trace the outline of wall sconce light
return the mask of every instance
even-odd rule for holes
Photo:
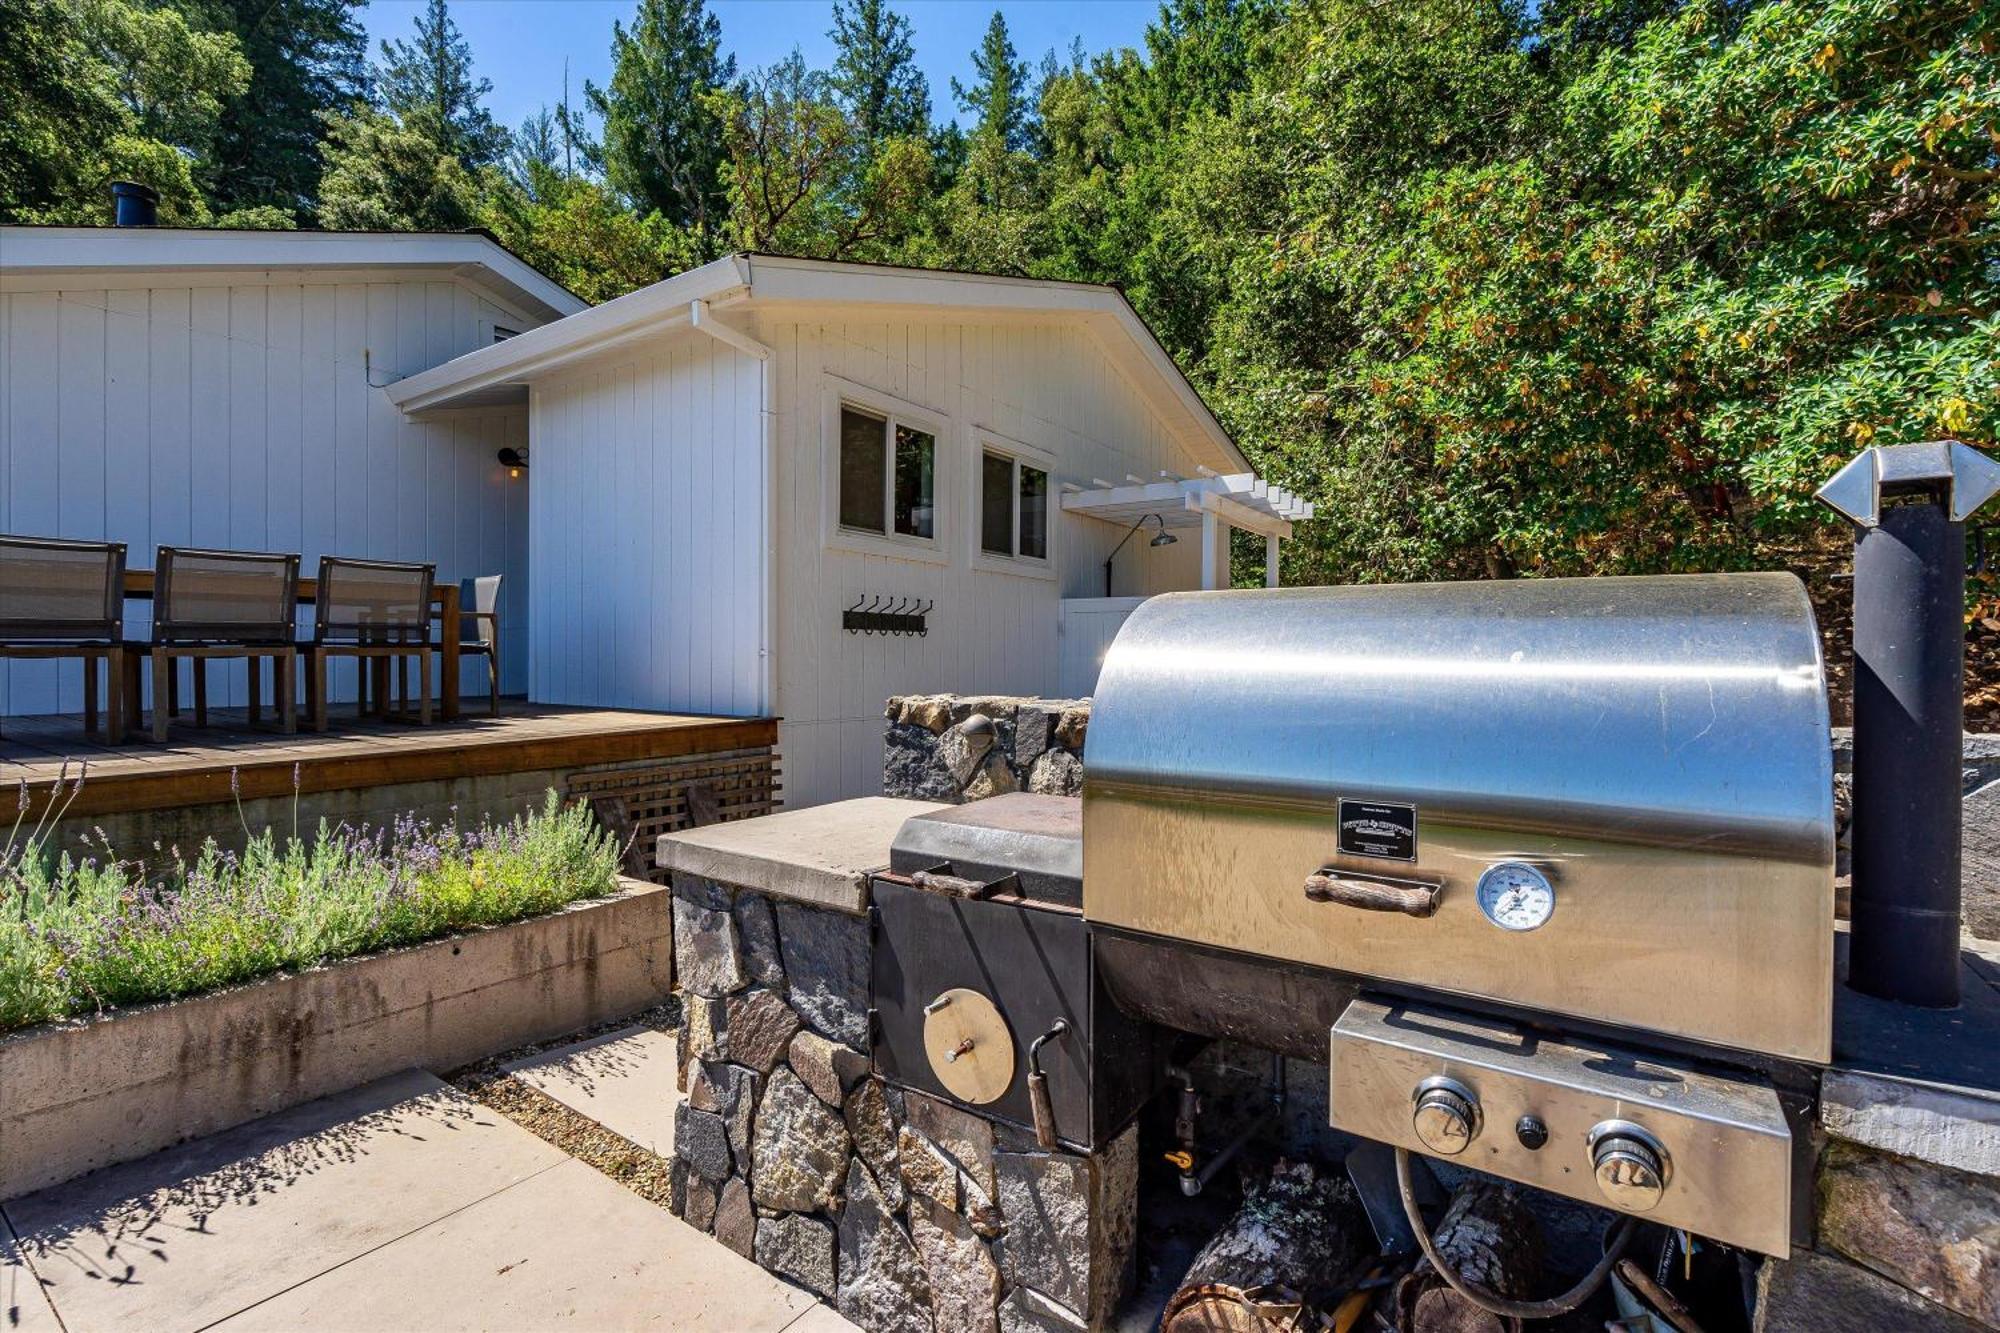
[[[497,456],[499,462],[508,468],[510,477],[519,478],[528,465],[528,451],[506,447],[499,450]]]
[[[1151,513],[1142,516],[1124,535],[1105,562],[1105,595],[1108,599],[1112,594],[1113,561],[1123,546],[1149,521],[1157,525],[1157,531],[1148,543],[1149,547],[1157,548],[1172,545],[1177,542],[1176,536],[1168,531],[1160,514]]]

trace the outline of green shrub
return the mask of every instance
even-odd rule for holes
[[[552,790],[541,810],[469,832],[406,818],[384,828],[320,825],[312,844],[263,831],[239,855],[207,842],[190,865],[175,848],[163,854],[171,872],[150,876],[105,845],[102,859],[49,854],[43,832],[15,830],[0,852],[0,1031],[112,1007],[190,995],[273,973],[544,913],[615,888],[619,848],[582,805],[564,806]]]

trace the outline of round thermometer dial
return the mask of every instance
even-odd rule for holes
[[[1507,861],[1493,864],[1481,875],[1476,888],[1477,901],[1484,915],[1495,925],[1511,931],[1529,931],[1544,925],[1553,913],[1556,897],[1550,881],[1540,870],[1524,862]]]

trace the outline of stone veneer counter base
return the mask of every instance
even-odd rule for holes
[[[733,1250],[818,1295],[863,1329],[991,1333],[1103,1327],[1130,1282],[1136,1225],[1137,1131],[1132,1128],[1091,1157],[1040,1150],[1030,1132],[974,1115],[948,1102],[886,1083],[872,1073],[867,1053],[871,938],[865,910],[869,873],[887,865],[890,844],[903,819],[937,805],[877,797],[662,837],[658,862],[672,868],[676,959],[685,1004],[678,1064],[687,1096],[677,1115],[670,1208]]]

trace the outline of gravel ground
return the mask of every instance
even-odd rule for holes
[[[643,1026],[662,1031],[674,1031],[680,1020],[680,1004],[674,1000],[640,1014],[603,1023],[573,1034],[508,1051],[447,1074],[447,1080],[466,1093],[571,1156],[586,1163],[648,1201],[663,1208],[667,1207],[670,1162],[615,1134],[505,1072],[503,1065],[535,1054],[633,1026]]]

